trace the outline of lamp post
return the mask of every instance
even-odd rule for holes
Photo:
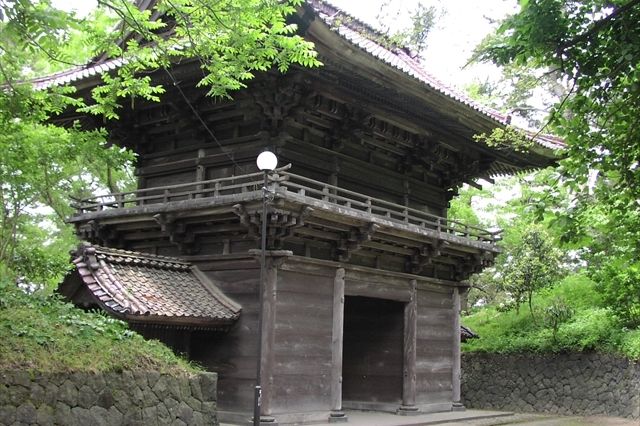
[[[276,169],[278,160],[275,154],[265,149],[257,158],[257,168],[263,172],[262,205],[261,240],[260,279],[258,287],[259,296],[258,317],[258,343],[256,377],[256,383],[254,391],[254,403],[253,426],[260,426],[262,394],[261,382],[262,358],[262,332],[263,310],[263,304],[266,269],[266,243],[267,219],[268,177],[268,173]]]

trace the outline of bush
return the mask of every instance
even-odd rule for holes
[[[17,288],[11,280],[0,279],[0,369],[7,370],[18,369],[50,372],[73,371],[96,372],[101,371],[144,370],[173,373],[198,371],[198,369],[175,355],[169,348],[157,341],[148,341],[138,334],[128,329],[127,324],[102,313],[88,313],[60,300],[56,295],[48,295],[41,291],[34,294],[27,294]]]
[[[640,327],[640,262],[630,263],[619,259],[611,262],[603,266],[601,270],[596,273],[595,276],[599,283],[598,288],[602,294],[606,303],[610,306],[627,327]]]
[[[546,321],[534,323],[527,313],[512,311],[500,311],[495,307],[488,307],[464,318],[463,322],[477,333],[481,338],[470,340],[463,344],[463,350],[467,351],[505,353],[532,352],[599,351],[622,354],[632,359],[640,359],[640,329],[628,329],[611,308],[605,306],[602,295],[598,292],[596,283],[582,274],[568,276],[551,288],[537,292],[533,298],[533,307]]]

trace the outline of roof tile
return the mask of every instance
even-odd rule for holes
[[[154,322],[169,325],[177,321],[184,326],[190,325],[203,327],[226,324],[230,324],[239,317],[241,307],[223,294],[207,277],[194,266],[179,259],[101,247],[84,244],[79,247],[74,262],[78,272],[88,289],[105,309],[120,316],[125,315],[127,319],[139,322],[152,318]],[[87,264],[96,264],[95,268],[86,267]]]

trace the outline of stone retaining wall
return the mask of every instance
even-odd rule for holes
[[[509,410],[524,412],[544,412],[568,415],[603,415],[633,418],[640,418],[640,363],[607,355],[595,354],[510,355],[488,354],[467,354],[462,357],[462,397],[466,408]]]
[[[96,374],[86,373],[54,374],[20,372],[0,372],[0,425],[67,425],[71,426],[104,425],[217,425],[217,375],[213,373],[204,373],[192,376],[171,376],[152,372],[136,373],[129,372]]]

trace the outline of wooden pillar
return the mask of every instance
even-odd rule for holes
[[[334,280],[333,305],[332,355],[331,380],[331,410],[329,422],[345,422],[349,419],[342,410],[342,379],[343,357],[344,308],[345,298],[345,268],[337,268]]]
[[[274,352],[275,336],[276,309],[277,295],[277,269],[280,264],[279,259],[272,257],[271,253],[267,252],[265,281],[263,289],[262,322],[262,338],[261,343],[262,347],[261,370],[262,401],[261,408],[261,423],[272,423],[276,420],[271,416],[272,412],[272,404],[271,404],[274,388],[273,372],[275,364],[275,356]]]
[[[197,158],[198,156],[198,161],[196,169],[196,181],[199,182],[206,180],[206,170],[204,166],[200,164],[200,159],[206,155],[205,150],[201,148],[198,151]],[[203,196],[202,192],[204,188],[203,184],[198,184],[195,189],[198,192],[195,196],[195,198],[202,198]]]
[[[418,408],[416,405],[416,354],[417,332],[417,280],[410,280],[410,289],[411,293],[410,300],[405,306],[404,315],[403,365],[403,381],[402,404],[396,412],[401,415],[413,415],[418,414]]]
[[[460,295],[460,289],[457,287],[453,289],[453,318],[452,343],[453,351],[452,355],[453,359],[452,372],[452,386],[453,390],[452,401],[452,411],[462,411],[466,409],[461,402],[460,379],[461,381],[461,345],[460,322],[460,312],[461,308]]]
[[[265,281],[263,291],[264,292],[263,301],[262,340],[261,381],[263,389],[262,396],[262,415],[271,415],[271,397],[273,386],[274,348],[276,304],[276,296],[277,270],[274,266],[272,259],[268,258],[267,260]]]
[[[273,375],[275,364],[275,335],[278,270],[293,252],[285,250],[266,250],[265,255],[265,269],[262,298],[262,320],[260,346],[260,384],[262,389],[261,400],[260,424],[271,425],[277,424],[276,420],[272,415],[272,401],[274,393],[274,380]],[[249,254],[255,256],[260,263],[261,249],[249,250]]]

